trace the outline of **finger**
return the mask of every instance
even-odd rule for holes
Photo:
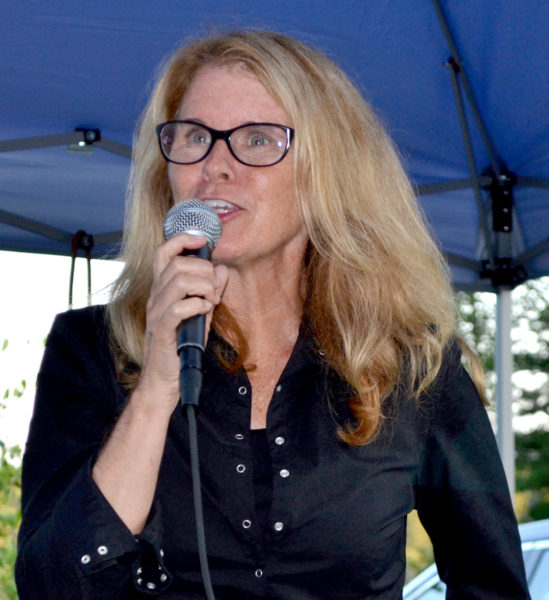
[[[158,325],[167,332],[169,339],[175,339],[176,335],[176,329],[180,323],[196,315],[204,315],[213,311],[213,304],[207,300],[197,297],[193,297],[170,304],[160,318]]]
[[[153,283],[152,295],[160,293],[169,285],[175,285],[179,287],[181,291],[180,298],[189,295],[202,295],[210,290],[215,290],[218,286],[217,276],[212,264],[208,261],[194,257],[186,257],[176,256],[170,260],[164,269]]]
[[[168,279],[164,286],[159,282],[152,291],[149,305],[148,306],[148,320],[153,321],[160,318],[172,304],[186,303],[189,309],[185,309],[185,319],[193,315],[187,312],[194,306],[200,306],[195,303],[190,304],[186,302],[194,298],[206,301],[208,307],[212,307],[219,302],[220,298],[211,279],[202,277],[187,273],[177,273],[176,275]],[[206,308],[199,308],[199,313],[207,312]]]
[[[175,364],[177,333],[177,329],[180,324],[191,317],[202,314],[206,315],[212,313],[213,305],[202,298],[189,298],[189,299],[170,304],[161,314],[147,322],[146,336],[147,340],[147,358],[158,361],[159,366],[169,368],[167,364],[171,363],[173,369]]]
[[[224,291],[225,291],[229,275],[229,269],[224,265],[219,264],[215,266],[216,283],[215,286],[218,301],[216,304],[220,304]],[[207,313],[206,324],[206,338],[208,337],[211,326],[215,305],[209,313]]]
[[[200,248],[206,244],[206,237],[185,233],[181,233],[171,238],[156,248],[153,269],[153,277],[157,277],[165,268],[168,263],[175,257],[182,254],[186,250],[194,250]]]

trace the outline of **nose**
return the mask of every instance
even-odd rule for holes
[[[216,180],[229,180],[234,176],[234,172],[237,162],[230,151],[226,140],[219,139],[215,141],[213,146],[209,153],[203,161],[203,173],[206,179],[211,181]]]

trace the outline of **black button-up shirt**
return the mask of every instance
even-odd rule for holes
[[[406,515],[416,507],[434,543],[436,559],[451,598],[528,598],[516,525],[501,465],[488,418],[455,348],[446,357],[436,384],[420,403],[393,397],[380,436],[366,447],[350,447],[337,439],[337,426],[353,419],[347,408],[348,387],[324,366],[322,358],[302,336],[276,387],[269,407],[266,432],[272,475],[272,495],[266,518],[258,518],[250,433],[251,386],[245,372],[230,376],[219,366],[210,346],[221,341],[212,335],[205,356],[204,385],[197,419],[206,535],[212,582],[217,600],[256,599],[291,600],[401,598],[405,572]],[[61,314],[53,325],[39,377],[36,404],[24,460],[23,479],[23,516],[16,576],[21,600],[137,599],[149,595],[181,600],[203,598],[193,513],[187,423],[178,408],[174,413],[169,430],[153,508],[144,532],[134,538],[93,483],[90,471],[101,445],[124,405],[127,397],[115,377],[103,307]]]

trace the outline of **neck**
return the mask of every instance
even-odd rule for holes
[[[223,296],[223,303],[233,316],[247,341],[251,359],[255,360],[260,356],[275,348],[293,348],[298,334],[302,316],[303,300],[302,288],[303,286],[301,260],[298,265],[294,264],[291,268],[285,268],[280,264],[264,265],[260,268],[246,269],[231,267],[227,287]]]

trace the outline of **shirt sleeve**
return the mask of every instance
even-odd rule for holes
[[[459,351],[455,345],[447,356],[434,391],[425,403],[431,417],[417,489],[417,507],[420,518],[432,540],[436,562],[441,579],[447,584],[447,599],[505,600],[529,599],[517,525],[504,472],[489,419],[475,387],[461,364]]]
[[[132,597],[137,592],[154,595],[162,592],[171,583],[171,576],[163,564],[161,544],[162,534],[160,509],[155,505],[143,532],[135,538],[106,500],[91,477],[91,469],[104,439],[114,424],[124,405],[125,395],[115,379],[103,312],[87,309],[57,316],[49,336],[38,379],[35,407],[23,460],[22,503],[23,518],[19,535],[16,579],[20,600],[83,600],[101,598],[105,600]]]

